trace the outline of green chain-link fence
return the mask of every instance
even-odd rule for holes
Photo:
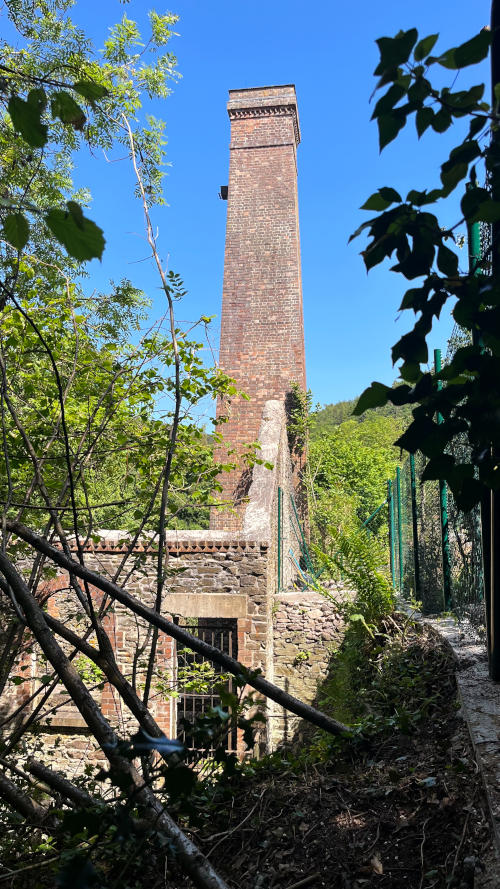
[[[391,561],[393,584],[404,598],[421,601],[424,613],[437,613],[451,610],[461,618],[467,618],[476,626],[484,625],[482,559],[478,509],[466,514],[458,510],[450,492],[438,481],[421,481],[426,459],[421,454],[407,459],[388,486],[389,492],[388,500]]]

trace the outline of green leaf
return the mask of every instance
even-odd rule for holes
[[[489,192],[483,188],[475,187],[467,190],[461,201],[461,207],[463,214],[467,221],[473,222],[483,218],[477,215],[480,207],[483,214],[488,212],[485,208],[488,203],[497,203],[491,201]]]
[[[447,480],[452,476],[455,465],[455,459],[453,456],[446,454],[441,454],[430,459],[426,466],[422,475],[422,480]]]
[[[401,384],[391,389],[391,394],[390,398],[391,402],[395,405],[399,405],[411,403],[409,396],[411,392],[410,387],[404,384]]]
[[[43,147],[47,141],[48,127],[41,122],[41,115],[46,105],[45,94],[43,90],[34,90],[30,92],[26,101],[18,96],[11,96],[8,105],[8,109],[14,128],[30,146],[37,148]]]
[[[431,94],[432,88],[431,83],[425,78],[419,76],[408,90],[408,98],[414,107],[420,108],[425,100]]]
[[[459,91],[452,93],[446,88],[441,91],[441,100],[457,115],[462,115],[477,109],[484,92],[484,84],[480,84],[466,91]]]
[[[457,69],[478,63],[484,59],[488,54],[491,41],[491,33],[484,29],[475,36],[475,37],[459,46],[451,49],[435,60],[444,67],[450,69]]]
[[[390,269],[401,273],[410,280],[420,276],[429,274],[431,268],[434,261],[435,251],[432,232],[422,226],[414,231],[412,249],[397,253],[399,262]]]
[[[97,84],[91,81],[85,80],[80,80],[73,84],[73,89],[91,104],[109,95],[109,90],[101,84]]]
[[[414,51],[414,57],[415,61],[421,61],[429,55],[433,48],[440,34],[431,34],[426,37],[421,39],[417,44]]]
[[[76,130],[81,130],[85,124],[86,118],[85,113],[68,92],[62,90],[55,93],[51,100],[51,110],[53,118],[59,118],[62,123],[72,125]]]
[[[497,222],[500,218],[500,202],[491,200],[488,200],[483,203],[477,208],[472,221],[476,222],[479,221],[490,223]]]
[[[469,302],[460,299],[455,305],[452,312],[453,317],[457,324],[465,329],[472,329],[476,320],[477,310],[477,306]]]
[[[449,158],[441,167],[441,180],[448,193],[467,175],[468,167],[469,163],[478,158],[481,154],[481,149],[477,141],[469,139],[452,150]]]
[[[446,131],[452,123],[452,117],[450,113],[445,109],[441,108],[434,116],[431,122],[431,125],[435,132],[441,133]]]
[[[83,227],[85,218],[81,206],[77,203],[73,201],[67,201],[67,207],[70,213],[74,219],[75,223],[81,228]]]
[[[406,120],[406,114],[401,109],[397,109],[379,116],[377,121],[379,130],[379,144],[380,152],[388,144],[395,139],[401,129],[405,126]]]
[[[381,211],[385,210],[392,203],[397,202],[401,202],[402,199],[398,192],[394,189],[389,187],[383,187],[371,196],[360,209],[368,210]]]
[[[84,261],[102,257],[105,241],[102,230],[92,221],[82,215],[80,206],[68,201],[68,210],[52,209],[46,214],[45,219],[47,225],[57,239],[66,249],[71,256],[80,261]],[[76,206],[80,212],[76,212]]]
[[[421,449],[422,443],[431,435],[437,427],[430,419],[423,417],[424,418],[415,419],[395,443],[396,446],[413,453]]]
[[[448,277],[455,277],[458,273],[458,258],[455,253],[443,244],[438,247],[437,262],[438,268],[441,273]]]
[[[394,364],[399,358],[412,363],[419,364],[427,362],[428,358],[428,350],[425,336],[416,329],[402,336],[400,340],[392,347],[392,360]]]
[[[399,100],[405,95],[406,91],[405,87],[398,83],[394,83],[388,90],[377,102],[372,116],[372,120],[378,117],[382,114],[392,110]]]
[[[370,220],[363,223],[351,234],[349,238],[348,243],[351,243],[351,241],[360,235],[362,231],[363,231],[371,226],[373,220]]]
[[[434,117],[434,112],[432,108],[428,106],[424,106],[417,111],[415,120],[418,137],[420,138],[428,127],[431,125]]]
[[[472,139],[486,126],[488,122],[488,118],[485,116],[479,116],[473,118],[470,123],[469,128],[468,139]]]
[[[402,201],[401,195],[392,187],[383,187],[378,190],[383,199],[387,200],[390,204],[396,202],[398,203]]]
[[[476,478],[465,478],[462,483],[453,486],[453,491],[457,506],[461,510],[466,512],[472,509],[475,505],[479,503],[485,491],[483,486]]]
[[[422,372],[419,364],[409,361],[405,361],[399,368],[400,377],[405,381],[414,385],[422,378]]]
[[[459,181],[466,177],[468,170],[468,165],[465,161],[453,164],[444,171],[442,166],[441,178],[444,187],[448,194],[455,188]]]
[[[407,194],[406,201],[418,206],[423,206],[423,205],[435,202],[438,198],[443,196],[443,192],[442,189],[434,189],[429,192],[425,190],[422,191],[412,190]]]
[[[391,255],[398,245],[398,241],[395,236],[388,235],[372,242],[365,250],[361,252],[367,271],[383,261],[386,257]]]
[[[416,312],[421,311],[427,300],[427,290],[422,287],[420,288],[412,288],[406,291],[400,306],[400,310],[412,309]]]
[[[417,29],[413,28],[407,31],[401,31],[393,38],[382,37],[376,40],[380,53],[380,62],[375,71],[375,75],[383,75],[388,69],[395,68],[407,62],[412,49],[418,38],[418,34]]]
[[[391,388],[383,384],[374,381],[361,395],[353,411],[353,415],[357,416],[362,414],[365,411],[372,408],[382,406],[386,404],[389,398],[391,392]]]
[[[23,214],[18,212],[18,213],[9,214],[4,221],[3,231],[6,239],[13,247],[20,251],[24,248],[29,238],[29,225],[27,220]]]

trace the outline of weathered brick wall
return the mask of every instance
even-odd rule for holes
[[[168,567],[173,572],[166,585],[162,613],[168,618],[234,618],[237,622],[237,659],[250,668],[266,670],[269,613],[268,594],[268,541],[248,540],[223,532],[198,531],[180,531],[167,534]],[[62,687],[50,699],[50,711],[34,737],[27,739],[30,752],[42,751],[44,761],[68,774],[81,774],[86,764],[102,764],[104,759],[89,735],[84,721]],[[150,710],[165,733],[171,737],[176,735],[176,701],[162,690],[158,675],[162,678],[162,687],[177,688],[177,655],[175,641],[160,632],[158,643],[156,670],[150,701]],[[145,640],[146,624],[117,602],[104,621],[113,645],[117,662],[127,679],[132,680],[133,663]],[[126,544],[120,542],[120,532],[107,532],[97,545],[88,545],[85,557],[88,567],[112,578],[126,550]],[[137,732],[137,723],[108,682],[101,688],[95,688],[92,693],[105,715],[124,738]],[[81,611],[67,585],[67,576],[63,574],[47,585],[48,609],[51,614],[76,629],[75,613]],[[127,581],[127,591],[152,606],[154,602],[156,577],[155,562],[156,552],[135,553],[142,561]],[[30,681],[15,689],[11,705],[40,686],[40,676],[49,670],[41,659],[33,663]],[[142,693],[148,648],[136,664],[138,691]],[[102,598],[101,592],[90,588],[97,606]]]
[[[276,399],[284,403],[292,381],[306,389],[296,165],[296,149],[300,136],[295,88],[290,85],[257,89],[231,90],[228,111],[231,122],[230,160],[220,351],[220,365],[252,399],[248,402],[236,399],[229,407],[229,419],[223,430],[226,441],[240,451],[245,444],[257,440],[264,405],[267,400]],[[221,496],[231,502],[245,496],[248,490],[240,469],[221,477],[223,492]],[[234,514],[212,509],[211,528],[238,529],[242,526],[244,507],[243,503]],[[228,413],[228,405],[219,403],[218,415]]]

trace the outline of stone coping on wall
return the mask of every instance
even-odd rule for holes
[[[166,532],[166,549],[168,553],[174,555],[186,553],[220,553],[238,550],[246,553],[267,551],[270,544],[269,540],[256,535],[226,531],[197,529],[195,530],[172,530]],[[127,553],[132,537],[130,533],[124,531],[103,529],[96,532],[92,538],[82,544],[84,552],[107,553]],[[133,549],[133,553],[147,553],[154,554],[158,552],[158,544],[152,535],[146,535],[136,543]],[[77,547],[74,538],[69,537],[68,541],[71,552],[77,552]],[[62,549],[61,543],[57,543],[55,548]]]

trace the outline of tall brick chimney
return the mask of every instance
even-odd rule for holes
[[[230,406],[230,420],[221,428],[225,439],[240,452],[245,444],[258,438],[264,403],[270,399],[285,400],[293,381],[306,388],[297,186],[296,151],[300,136],[297,104],[294,85],[229,90],[228,112],[231,123],[230,159],[220,351],[220,365],[250,397],[250,402],[239,400]],[[235,503],[245,492],[245,477],[241,469],[221,476],[224,499]],[[220,510],[212,509],[211,528],[239,530],[243,511],[241,505],[236,515]],[[218,404],[218,415],[228,412],[227,405]]]

